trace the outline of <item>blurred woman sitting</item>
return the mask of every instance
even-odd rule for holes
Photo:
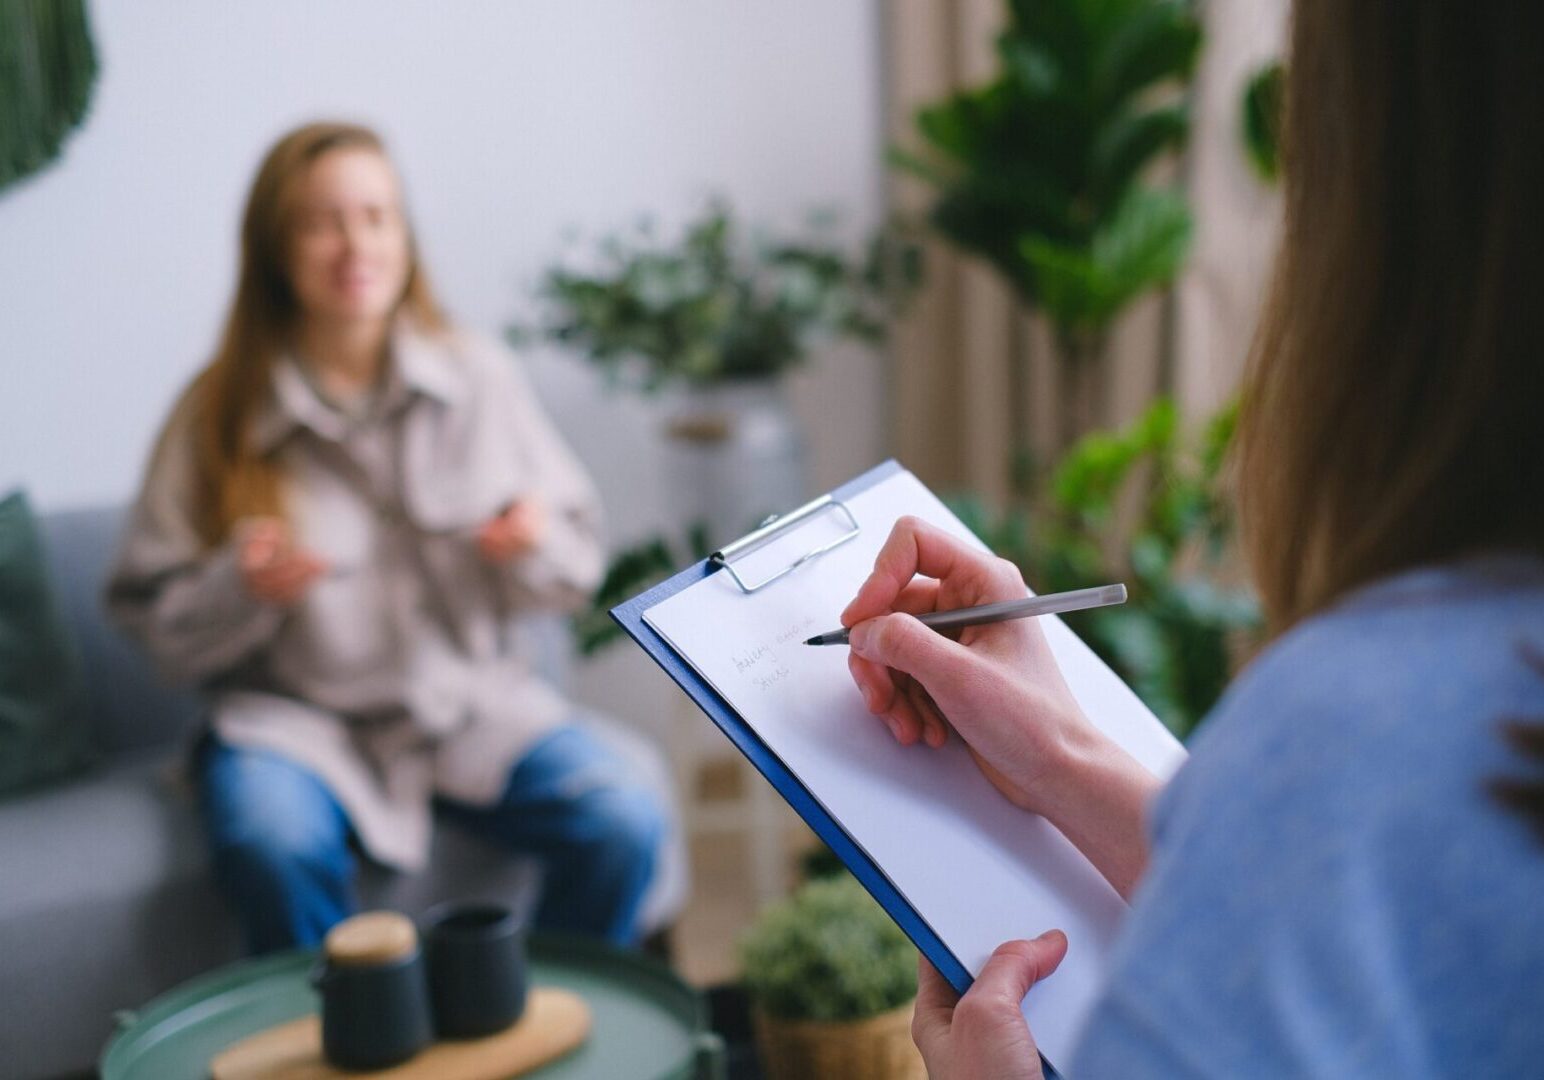
[[[506,846],[543,857],[546,869],[536,925],[631,941],[662,836],[662,808],[607,749],[569,722],[571,706],[526,668],[511,639],[513,614],[574,605],[595,585],[602,567],[596,494],[503,347],[449,326],[437,307],[405,213],[398,179],[378,136],[363,127],[321,122],[283,137],[262,162],[245,206],[237,289],[216,355],[177,402],[155,446],[109,588],[109,608],[170,675],[207,689],[212,721],[195,757],[217,882],[239,910],[253,951],[312,944],[353,909],[354,847],[380,863],[410,871],[426,862],[433,808]]]

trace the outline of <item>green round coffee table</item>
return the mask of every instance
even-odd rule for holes
[[[719,1080],[723,1074],[723,1042],[707,1028],[705,1004],[699,994],[658,961],[583,939],[537,936],[530,942],[531,984],[567,988],[583,997],[593,1012],[593,1026],[587,1041],[575,1052],[525,1076],[538,1080]],[[119,1032],[107,1044],[99,1063],[102,1080],[207,1080],[210,1059],[242,1038],[317,1010],[319,1001],[307,978],[315,960],[312,952],[292,952],[239,962],[183,984],[121,1020]]]

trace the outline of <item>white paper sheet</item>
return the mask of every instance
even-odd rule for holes
[[[983,546],[916,477],[902,470],[847,502],[862,528],[861,535],[755,594],[744,595],[723,571],[646,610],[643,617],[741,716],[874,862],[973,976],[999,943],[1060,927],[1068,934],[1070,952],[1058,971],[1026,997],[1025,1010],[1044,1055],[1054,1064],[1065,1060],[1096,993],[1126,905],[1091,864],[1050,824],[1011,805],[983,778],[957,739],[940,750],[898,746],[880,721],[867,712],[847,670],[847,648],[804,646],[802,640],[837,626],[839,613],[855,594],[896,519],[913,514]],[[1167,778],[1184,759],[1184,750],[1134,694],[1055,617],[1043,617],[1044,629],[1066,679],[1088,716],[1158,776]],[[804,523],[736,565],[747,577],[787,563],[846,525],[837,514]]]

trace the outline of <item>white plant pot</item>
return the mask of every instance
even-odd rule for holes
[[[711,544],[722,546],[756,527],[766,516],[788,512],[809,499],[807,440],[779,379],[737,381],[680,391],[667,407],[665,458],[668,486],[680,521],[687,525],[703,522]]]

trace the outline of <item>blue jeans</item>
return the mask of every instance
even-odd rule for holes
[[[543,892],[535,917],[535,928],[589,934],[623,945],[636,941],[638,908],[653,872],[665,824],[655,796],[628,779],[625,766],[592,736],[577,727],[564,727],[540,739],[512,769],[502,799],[489,808],[441,801],[441,815],[509,849],[542,857],[545,872]],[[210,735],[197,754],[201,806],[210,841],[216,883],[238,910],[251,952],[317,945],[330,927],[357,909],[352,829],[341,805],[316,774],[278,754],[233,747]]]

